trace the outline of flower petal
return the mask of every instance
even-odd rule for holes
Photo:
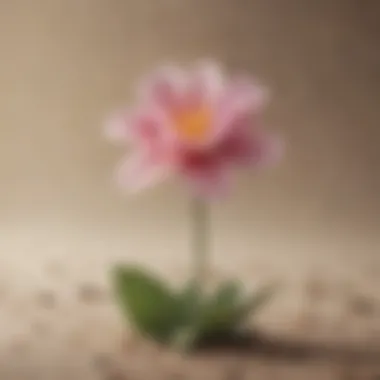
[[[252,163],[256,156],[256,146],[253,142],[252,138],[246,133],[241,132],[237,132],[230,135],[218,146],[218,150],[220,155],[233,164],[244,165],[248,165]]]
[[[120,143],[129,142],[131,138],[131,121],[128,112],[123,111],[115,114],[106,122],[105,127],[105,135],[110,141]]]
[[[143,146],[147,149],[155,147],[163,149],[165,147],[169,149],[170,143],[171,145],[176,138],[176,136],[166,113],[162,109],[162,108],[152,104],[148,107],[145,107],[135,113],[135,114],[132,118],[132,130],[131,134],[133,134],[135,142]]]
[[[153,112],[137,113],[133,118],[134,128],[134,134],[137,140],[145,145],[149,145],[155,142],[160,139],[164,129],[161,121],[157,114]]]
[[[179,98],[181,98],[186,84],[185,73],[177,67],[166,66],[159,69],[142,81],[139,91],[141,99],[145,102],[156,104],[166,109],[176,107],[178,104]]]
[[[261,130],[257,125],[252,128],[249,116],[238,120],[231,124],[231,128],[228,134],[225,134],[223,138],[216,147],[217,154],[233,164],[246,166],[247,165],[265,166],[277,162],[281,156],[283,149],[281,140]]]
[[[239,78],[230,83],[226,88],[226,92],[221,98],[216,110],[215,117],[214,134],[213,139],[217,141],[223,138],[227,134],[231,132],[236,127],[236,123],[240,123],[246,120],[251,116],[256,115],[261,109],[265,103],[268,97],[267,92],[260,86],[248,79],[243,78]]]
[[[121,187],[125,188],[131,192],[137,192],[154,185],[166,179],[170,175],[170,171],[168,167],[157,160],[156,162],[146,154],[136,153],[123,162],[117,170],[117,181]]]
[[[211,61],[201,61],[196,64],[193,71],[189,74],[184,101],[186,107],[200,107],[205,106],[214,107],[217,101],[220,97],[224,88],[224,77],[222,67]]]
[[[229,109],[231,111],[241,114],[245,114],[248,112],[256,112],[261,111],[266,104],[269,98],[269,91],[265,88],[250,78],[240,76],[231,81],[230,85],[226,89],[225,99],[221,99]]]

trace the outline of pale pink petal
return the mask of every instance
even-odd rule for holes
[[[117,113],[109,119],[105,126],[105,131],[106,137],[112,141],[117,142],[139,143],[144,142],[148,143],[153,140],[160,138],[169,132],[168,122],[164,112],[157,106],[152,105],[149,107],[141,107],[140,109],[136,109],[132,112],[128,111],[124,111]]]
[[[267,92],[260,86],[248,79],[240,78],[230,83],[226,88],[226,90],[219,103],[216,110],[215,117],[214,132],[213,139],[219,140],[227,134],[242,120],[246,120],[250,116],[256,115],[260,112],[268,97]]]
[[[150,145],[160,139],[163,132],[162,124],[160,120],[155,113],[149,112],[144,113],[140,113],[135,115],[133,120],[134,124],[133,130],[137,140],[146,145]]]
[[[132,192],[137,192],[146,188],[148,188],[166,179],[170,174],[170,170],[168,166],[164,165],[160,162],[153,160],[147,155],[139,152],[126,159],[120,166],[117,171],[117,181],[120,186]]]
[[[108,139],[113,142],[121,142],[123,143],[131,141],[131,122],[130,117],[128,112],[124,111],[118,113],[114,115],[106,122],[105,129],[105,134]]]
[[[214,62],[210,61],[203,61],[196,64],[193,71],[189,74],[187,85],[184,102],[186,107],[196,107],[204,105],[211,107],[215,106],[217,101],[220,97],[224,89],[224,77],[222,68]]]
[[[139,89],[140,97],[144,103],[147,102],[148,104],[152,103],[160,106],[167,110],[177,106],[180,99],[183,95],[186,83],[186,77],[184,72],[178,68],[169,66],[165,66],[155,72],[144,80],[142,82]]]
[[[224,99],[221,100],[222,104],[224,103],[230,110],[238,113],[255,112],[260,112],[267,103],[269,99],[269,90],[250,78],[241,76],[233,79],[227,87]]]
[[[135,142],[147,147],[155,145],[168,146],[175,140],[176,136],[168,118],[166,113],[159,107],[151,104],[150,107],[144,108],[136,112],[136,113],[132,118],[132,130],[131,134],[133,134]]]

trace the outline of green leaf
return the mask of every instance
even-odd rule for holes
[[[199,286],[193,281],[189,281],[184,287],[178,294],[177,297],[179,303],[181,307],[183,321],[182,319],[182,324],[187,324],[194,316],[197,310],[200,306],[202,302],[202,295],[200,291]]]
[[[236,316],[237,308],[240,304],[241,292],[241,288],[239,284],[235,282],[226,282],[221,284],[214,294],[204,307],[201,325],[201,329],[207,334],[216,331],[221,331],[234,329],[236,324]]]
[[[201,293],[199,286],[196,282],[189,282],[178,295],[178,299],[183,313],[181,319],[180,328],[177,329],[173,337],[172,343],[177,347],[183,349],[191,348],[198,341],[206,336],[227,330],[229,331],[234,325],[235,317],[232,322],[232,316],[234,316],[240,295],[240,287],[237,283],[229,282],[223,283],[210,298]]]
[[[183,307],[185,315],[185,322],[181,328],[176,331],[175,338],[173,342],[177,347],[184,348],[191,348],[199,342],[206,341],[210,338],[227,339],[237,333],[241,329],[251,313],[256,312],[268,302],[273,295],[276,287],[271,285],[261,289],[249,297],[244,296],[242,285],[237,282],[228,281],[221,284],[211,296],[207,297],[197,292],[198,288],[192,288],[190,284],[182,293],[183,300],[187,300],[187,308]],[[198,313],[194,315],[194,310]]]
[[[229,334],[237,331],[247,319],[250,314],[257,311],[266,304],[273,295],[276,287],[271,285],[263,288],[247,299],[244,299],[242,289],[240,284],[235,282],[226,282],[219,287],[214,295],[204,307],[199,335]]]
[[[127,267],[117,266],[112,273],[113,287],[118,301],[124,314],[139,332],[152,338],[160,342],[167,342],[172,334],[174,329],[178,327],[179,314],[181,311],[178,301],[168,286],[162,281],[151,274],[141,269],[134,267]]]
[[[241,286],[239,283],[232,281],[227,281],[229,282],[222,283],[215,293],[214,299],[214,303],[220,307],[228,308],[232,308],[236,306],[240,300],[241,294]]]
[[[197,283],[192,280],[185,284],[184,288],[177,294],[177,299],[180,311],[178,318],[178,324],[172,336],[171,343],[176,347],[182,350],[186,350],[192,347],[195,341],[197,340],[199,331],[199,320],[201,315],[203,302],[203,296]]]

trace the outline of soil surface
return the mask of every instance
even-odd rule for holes
[[[125,340],[122,354],[119,358],[100,356],[95,359],[94,364],[103,380],[152,379],[187,379],[202,380],[221,379],[230,380],[257,379],[264,380],[268,379],[295,380],[380,380],[380,347],[352,347],[345,345],[325,345],[275,339],[268,337],[256,336],[249,338],[205,346],[193,353],[183,354],[171,351],[163,347],[158,347],[140,339],[134,339],[130,338]]]

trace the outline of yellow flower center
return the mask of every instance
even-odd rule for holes
[[[211,126],[212,117],[210,109],[207,107],[198,107],[200,108],[180,110],[180,111],[173,114],[174,127],[181,138],[192,143],[199,143],[205,140],[210,130]]]

